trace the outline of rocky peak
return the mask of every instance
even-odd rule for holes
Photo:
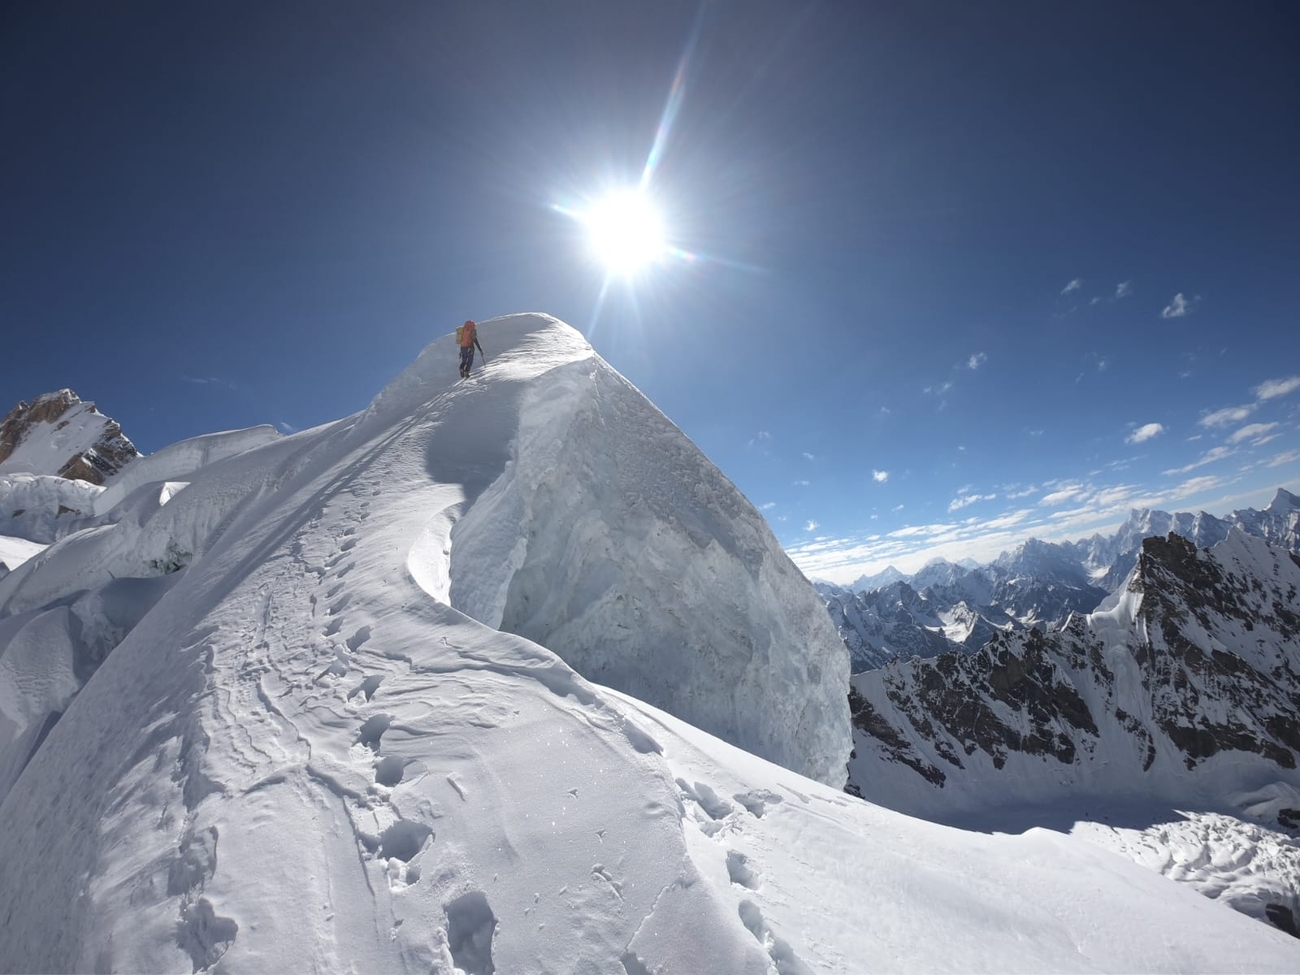
[[[1283,488],[1278,488],[1276,494],[1265,511],[1275,514],[1286,514],[1292,511],[1300,510],[1300,498]]]
[[[0,422],[0,474],[13,473],[46,474],[101,485],[140,454],[115,421],[99,412],[93,402],[84,402],[70,388],[40,395],[30,403],[21,400]]]
[[[1063,630],[1047,634],[1031,631],[998,634],[977,653],[897,662],[853,678],[854,687],[871,709],[871,721],[859,721],[850,778],[868,798],[897,806],[896,797],[911,795],[916,803],[903,810],[923,815],[966,803],[971,809],[1005,801],[1008,791],[1024,790],[1023,800],[1047,801],[1059,790],[1142,792],[1154,789],[1185,799],[1210,785],[1224,794],[1270,780],[1300,787],[1300,603],[1300,558],[1236,529],[1214,549],[1199,549],[1177,534],[1146,539],[1126,587],[1095,613],[1072,616]],[[917,771],[930,788],[918,792]]]

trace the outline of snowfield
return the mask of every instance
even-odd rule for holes
[[[361,414],[286,438],[255,431],[223,439],[217,450],[182,445],[81,509],[78,524],[0,579],[0,968],[4,971],[429,971],[445,973],[851,973],[885,971],[1300,971],[1300,942],[1079,837],[1038,829],[1019,835],[970,832],[924,822],[841,793],[850,746],[847,654],[813,588],[798,574],[753,508],[687,439],[564,324],[539,314],[482,322],[487,368],[459,382],[452,336],[438,339]]]

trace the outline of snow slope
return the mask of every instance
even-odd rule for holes
[[[538,315],[482,323],[491,359],[483,375],[457,383],[451,337],[440,338],[362,414],[292,437],[269,440],[164,482],[139,485],[112,508],[0,580],[0,662],[9,668],[0,713],[27,738],[6,752],[22,770],[0,805],[0,969],[7,971],[375,971],[611,973],[789,973],[915,970],[1080,971],[1296,971],[1300,943],[1078,839],[1041,831],[1018,837],[965,833],[885,811],[741,750],[635,699],[583,679],[561,657],[591,662],[604,608],[612,656],[641,652],[618,626],[643,626],[655,653],[642,659],[680,679],[681,701],[725,723],[747,706],[793,723],[780,743],[813,771],[841,756],[816,750],[838,720],[816,696],[846,693],[845,658],[817,658],[823,613],[812,589],[776,562],[748,510],[658,416],[637,418],[634,395],[569,327]],[[683,491],[668,478],[607,482],[613,435],[632,437],[660,471],[679,471]],[[802,682],[754,635],[765,612],[767,634],[808,636],[783,652],[807,662]],[[770,682],[733,669],[732,637],[770,655]],[[497,616],[551,632],[550,648],[490,626]],[[720,687],[691,672],[693,649],[718,671]],[[671,634],[699,634],[700,644],[669,646]],[[638,602],[640,616],[617,605],[620,591]],[[590,507],[629,526],[584,517]],[[700,602],[671,594],[694,586]]]

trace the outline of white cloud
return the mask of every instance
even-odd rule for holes
[[[949,381],[936,386],[928,386],[924,388],[923,392],[936,395],[943,395],[950,391],[953,385],[952,381]]]
[[[810,481],[806,479],[800,479],[793,482],[793,486],[798,486],[805,487],[810,486]]]
[[[814,520],[808,520],[805,525],[805,530],[810,532],[815,530],[819,527],[819,523]]]
[[[812,453],[808,452],[803,452],[803,457],[809,461],[814,461],[815,457]]]
[[[872,477],[875,482],[880,483],[884,483],[888,481],[889,476],[889,472],[885,470],[880,470],[872,469]]]
[[[904,510],[905,505],[902,502],[891,509],[891,513],[896,513]]]
[[[1267,462],[1267,467],[1275,467],[1282,466],[1300,459],[1300,451],[1293,450],[1275,456]]]
[[[1246,405],[1225,408],[1203,416],[1198,420],[1198,424],[1207,427],[1223,427],[1232,425],[1245,419],[1253,413],[1256,408],[1256,404],[1244,404]]]
[[[1037,493],[1039,489],[1032,485],[1022,490],[1008,490],[1006,494],[1007,499],[1012,500],[1022,498]]]
[[[1130,296],[1132,294],[1131,281],[1118,283],[1114,298],[1117,300]]]
[[[1040,498],[1039,505],[1044,506],[1056,505],[1072,499],[1083,500],[1090,491],[1086,486],[1076,483],[1060,484],[1060,488]]]
[[[776,507],[776,503],[769,501],[759,506],[761,510],[765,511],[770,510]]]
[[[1083,279],[1079,278],[1072,279],[1062,290],[1060,294],[1064,295],[1069,294],[1080,289],[1083,284]]]
[[[1206,452],[1197,460],[1182,467],[1162,471],[1166,475],[1176,475],[1186,473],[1197,468],[1223,459],[1236,453],[1236,449],[1225,446],[1218,446]]]
[[[1228,482],[1225,478],[1214,476],[1200,476],[1186,481],[1173,489],[1175,498],[1181,498],[1217,488]]]
[[[1164,426],[1157,422],[1152,422],[1143,425],[1134,430],[1126,439],[1127,443],[1135,444],[1144,442],[1153,438],[1164,432]]]
[[[982,494],[970,494],[957,497],[951,501],[948,507],[949,512],[953,512],[980,501],[997,499],[998,495],[994,494],[980,495]]]
[[[954,524],[941,524],[910,526],[888,533],[887,537],[910,537],[943,535],[960,527]]]
[[[1101,296],[1095,296],[1090,299],[1089,304],[1093,306],[1100,304],[1103,300]]]
[[[1300,375],[1287,378],[1269,380],[1256,387],[1253,391],[1257,399],[1262,401],[1286,395],[1300,388]]]
[[[967,364],[969,369],[974,370],[978,369],[983,364],[987,361],[987,354],[983,352],[978,352],[971,355]]]
[[[1252,423],[1234,432],[1228,439],[1229,443],[1237,444],[1245,440],[1255,440],[1257,444],[1260,438],[1277,428],[1280,424],[1275,423]]]
[[[1100,490],[1089,500],[1091,505],[1104,508],[1127,502],[1139,493],[1140,489],[1132,485],[1119,485]]]
[[[1197,295],[1188,300],[1183,293],[1177,293],[1170,302],[1161,312],[1161,318],[1170,319],[1183,317],[1188,314],[1199,298]]]

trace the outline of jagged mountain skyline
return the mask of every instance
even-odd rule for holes
[[[855,751],[849,789],[901,811],[968,827],[1017,831],[1035,824],[1070,830],[1086,824],[1089,836],[1300,937],[1300,729],[1300,555],[1235,528],[1209,549],[1176,535],[1145,538],[1126,582],[1094,612],[1072,614],[1060,632],[999,632],[978,652],[894,661],[854,677]],[[1201,857],[1189,848],[1199,834]]]
[[[1029,539],[985,565],[966,568],[939,558],[910,577],[895,570],[859,581],[871,584],[881,578],[890,580],[884,587],[856,591],[826,583],[816,584],[852,656],[854,672],[876,668],[896,657],[931,656],[948,651],[973,652],[1002,631],[1032,628],[1050,629],[1061,624],[1070,613],[1089,613],[1111,592],[1123,584],[1134,564],[1144,538],[1176,532],[1202,548],[1222,541],[1233,528],[1276,543],[1289,551],[1300,551],[1300,498],[1279,487],[1266,509],[1238,509],[1222,520],[1202,512],[1166,512],[1149,509],[1134,510],[1114,534],[1058,543]]]

